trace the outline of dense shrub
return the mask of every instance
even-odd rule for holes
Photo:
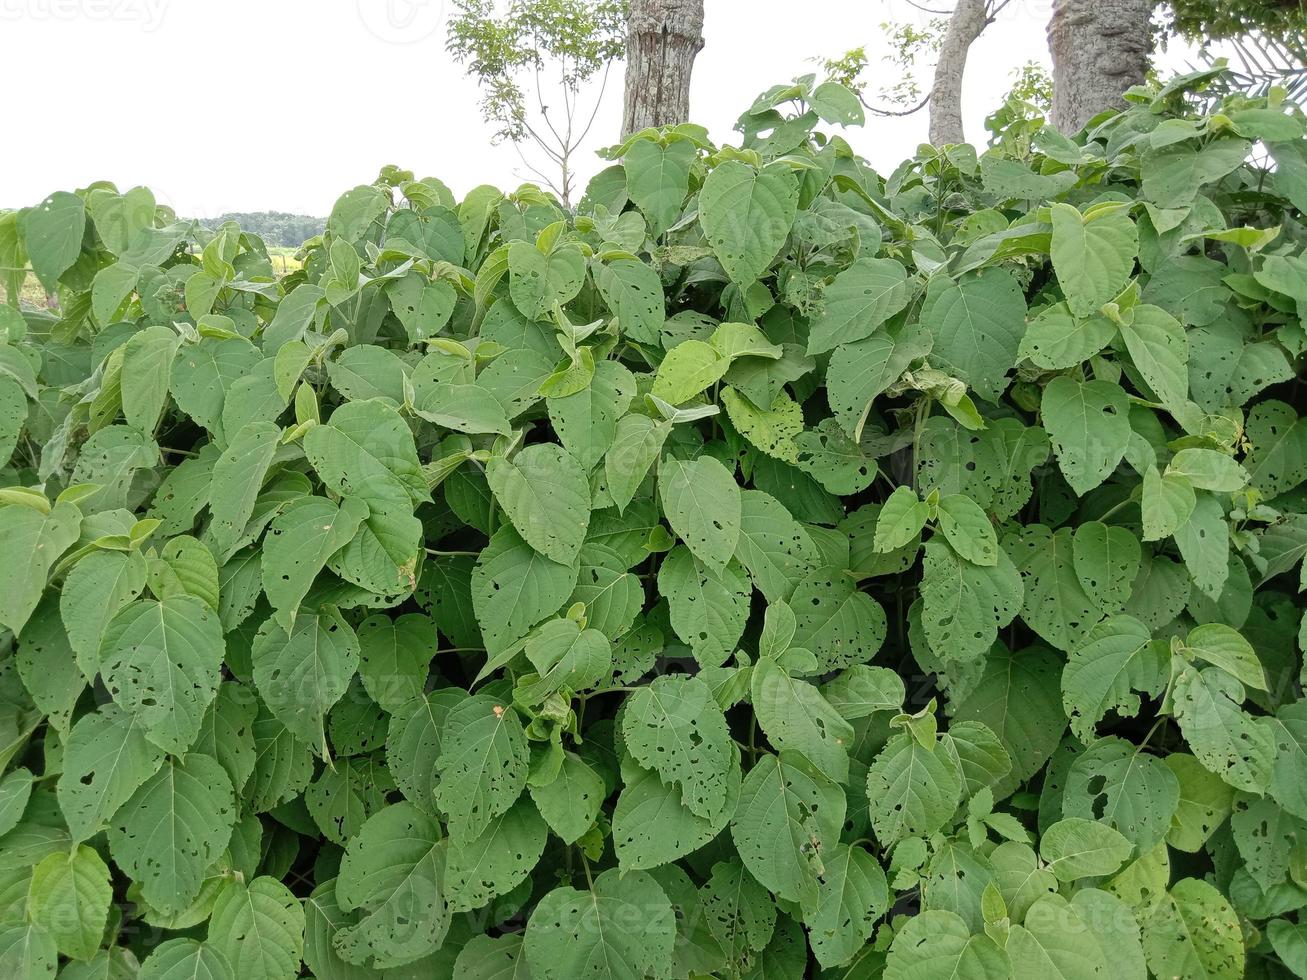
[[[97,185],[0,218],[0,257],[12,300],[27,265],[60,302],[57,314],[0,307],[0,747],[0,975],[126,977],[262,980],[398,978],[885,977],[1043,978],[1280,976],[1307,966],[1307,709],[1300,687],[1301,558],[1307,550],[1307,423],[1299,419],[1307,159],[1297,108],[1235,97],[1199,116],[1189,80],[1143,94],[1075,140],[1021,121],[991,151],[925,148],[884,179],[817,125],[861,121],[849,92],[806,80],[765,93],[741,120],[742,148],[714,147],[695,126],[643,133],[615,149],[574,217],[538,190],[477,188],[459,203],[440,182],[393,170],[343,195],[297,271],[276,279],[263,241],[229,223],[210,233],[159,210],[148,191]]]

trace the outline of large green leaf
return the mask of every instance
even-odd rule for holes
[[[737,285],[746,286],[759,278],[776,257],[794,223],[799,189],[793,174],[782,166],[769,167],[760,171],[740,161],[730,161],[717,166],[707,178],[699,196],[700,223],[709,242],[727,274]]]
[[[523,941],[531,975],[550,980],[592,977],[608,980],[636,980],[664,969],[671,957],[676,936],[676,926],[672,906],[655,880],[647,872],[633,871],[622,875],[614,868],[596,877],[590,890],[582,891],[563,885],[544,896],[531,919]]]
[[[11,559],[0,566],[0,624],[18,634],[38,604],[50,570],[62,553],[78,540],[82,516],[75,504],[59,502],[47,511],[19,504],[0,505],[0,537],[4,540]]]
[[[1043,424],[1049,436],[1061,470],[1071,488],[1080,496],[1101,484],[1119,464],[1126,451],[1130,434],[1127,396],[1120,386],[1106,380],[1078,381],[1066,375],[1053,378],[1045,389],[1041,410]]]
[[[248,882],[230,881],[224,885],[215,902],[209,924],[209,942],[230,964],[236,976],[253,980],[291,980],[298,975],[303,952],[304,912],[301,902],[282,884],[266,875]]]
[[[98,948],[106,927],[112,894],[109,870],[100,856],[93,848],[81,843],[69,853],[52,853],[34,867],[28,894],[28,915],[35,926],[46,930],[61,953],[77,960],[89,960]]]
[[[493,820],[511,807],[526,785],[529,752],[524,732],[515,710],[487,695],[468,698],[452,708],[446,716],[440,740],[441,750],[435,764],[441,779],[435,789],[435,803],[447,816],[450,835],[455,844],[462,845],[481,836]]]
[[[152,908],[167,913],[180,912],[198,896],[207,869],[216,861],[228,844],[237,814],[231,782],[225,771],[213,757],[191,752],[181,761],[170,759],[115,813],[108,838],[115,862],[141,884],[143,896]]]
[[[568,565],[574,562],[585,538],[590,519],[591,501],[585,470],[571,454],[558,446],[543,444],[528,447],[510,459],[498,456],[492,457],[486,472],[488,482],[498,502],[521,536],[532,548],[558,563]]]
[[[1077,317],[1088,317],[1117,296],[1125,286],[1133,269],[1137,247],[1136,229],[1126,209],[1114,206],[1092,208],[1084,215],[1069,204],[1055,203],[1051,207],[1052,230],[1051,253],[1052,262],[1072,314]]]
[[[325,744],[324,726],[326,714],[344,695],[359,664],[359,644],[355,632],[337,612],[325,608],[314,615],[300,615],[289,633],[271,618],[263,624],[253,642],[252,655],[254,681],[264,702],[281,723],[300,740],[321,753]]]
[[[107,625],[99,650],[101,676],[113,699],[126,711],[141,719],[146,738],[170,753],[183,754],[196,740],[205,710],[216,695],[224,654],[222,630],[216,612],[200,600],[188,595],[172,595],[160,600],[139,599],[124,607]]]
[[[707,564],[716,568],[726,565],[734,554],[740,535],[742,496],[731,472],[714,458],[704,457],[688,462],[668,457],[659,464],[659,493],[669,524],[694,555]]]
[[[840,345],[853,343],[869,336],[883,323],[903,309],[908,300],[907,273],[902,264],[893,259],[860,259],[836,276],[834,280],[823,292],[824,312],[810,326],[808,354],[825,353]]]
[[[1025,301],[1018,283],[1006,270],[994,268],[976,276],[956,282],[943,274],[931,279],[921,311],[921,321],[934,337],[932,354],[939,364],[967,382],[981,397],[995,401],[1007,386],[1007,372],[1015,365],[1025,317]]]
[[[697,815],[709,820],[719,814],[726,803],[728,776],[731,766],[731,746],[729,729],[708,685],[699,678],[682,675],[666,675],[636,691],[625,704],[622,719],[622,731],[627,749],[641,766],[656,770],[665,782],[679,784],[684,805]]]
[[[820,884],[825,875],[823,853],[839,839],[846,806],[843,790],[811,767],[801,756],[763,754],[746,776],[737,807],[731,821],[731,836],[748,872],[777,896],[800,904],[805,909],[816,909],[820,900]]]

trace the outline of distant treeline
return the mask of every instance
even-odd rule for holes
[[[199,220],[204,227],[214,229],[227,221],[236,221],[243,230],[257,234],[270,246],[297,247],[309,238],[322,233],[327,219],[323,218],[273,211],[248,213],[225,213],[215,218]]]

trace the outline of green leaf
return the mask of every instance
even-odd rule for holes
[[[144,724],[138,716],[128,714],[114,704],[106,704],[98,711],[85,715],[74,725],[65,748],[64,767],[57,784],[60,808],[76,841],[89,839],[163,764],[164,753],[145,737]]]
[[[888,903],[888,888],[883,870],[872,855],[861,847],[840,843],[826,861],[826,876],[821,886],[819,904],[815,912],[804,917],[809,931],[809,941],[819,963],[826,968],[848,963],[871,937],[876,921],[886,910]]]
[[[1061,650],[1072,650],[1081,642],[1101,616],[1098,605],[1083,589],[1074,562],[1074,536],[1068,527],[1051,533],[1044,525],[1032,524],[1023,528],[1019,534],[1004,538],[1004,548],[1013,554],[1024,583],[1023,620],[1051,645]]]
[[[718,862],[713,865],[711,875],[700,890],[699,896],[709,929],[726,953],[729,962],[737,963],[749,960],[751,952],[759,952],[766,948],[773,935],[777,917],[776,906],[772,898],[736,858],[728,862]]]
[[[688,462],[669,457],[661,461],[659,469],[659,493],[668,523],[695,556],[706,564],[719,569],[727,564],[735,552],[740,534],[742,496],[731,472],[714,458],[705,456]]]
[[[1178,451],[1166,468],[1166,474],[1184,476],[1195,488],[1215,492],[1232,493],[1241,489],[1248,481],[1248,475],[1238,463],[1229,456],[1214,450],[1192,447]]]
[[[255,509],[257,498],[276,455],[281,433],[279,427],[270,422],[250,422],[237,433],[231,443],[214,464],[209,494],[211,521],[209,527],[209,539],[218,560],[224,562],[244,543],[247,528]]]
[[[253,680],[265,704],[282,724],[301,741],[321,754],[325,743],[324,727],[326,714],[344,695],[359,664],[359,646],[356,634],[337,612],[325,608],[316,614],[297,617],[294,627],[288,632],[271,618],[262,625],[252,644]]]
[[[1235,790],[1217,776],[1211,773],[1190,754],[1177,752],[1166,756],[1164,761],[1176,776],[1180,789],[1179,803],[1166,838],[1168,845],[1193,854],[1198,852],[1231,812]]]
[[[998,564],[998,542],[992,523],[981,507],[973,500],[963,494],[951,494],[940,498],[938,505],[938,522],[940,530],[959,557],[975,565],[992,566]]]
[[[837,782],[847,782],[849,771],[848,747],[854,740],[854,729],[826,700],[814,685],[791,677],[777,660],[765,656],[753,668],[751,683],[751,699],[759,725],[777,751],[792,751],[809,760],[817,770]]]
[[[636,393],[635,379],[629,370],[617,362],[604,360],[595,365],[595,373],[590,385],[572,395],[548,399],[548,409],[551,422],[566,450],[588,471],[592,470],[614,446],[622,422],[629,418],[639,419],[645,416],[624,416]],[[658,456],[656,452],[649,457],[649,463]],[[613,480],[608,481],[611,494]]]
[[[83,516],[75,505],[61,500],[46,512],[18,504],[0,505],[0,537],[4,540],[11,559],[0,566],[0,625],[19,634],[38,604],[50,570],[62,553],[77,541]]]
[[[1091,520],[1082,524],[1074,530],[1072,553],[1074,570],[1081,587],[1101,612],[1109,615],[1123,611],[1131,596],[1133,586],[1141,563],[1142,550],[1138,539],[1126,528]]]
[[[932,359],[942,368],[965,381],[983,398],[995,402],[1007,386],[1007,373],[1016,363],[1026,310],[1023,294],[1015,279],[1004,269],[994,268],[956,283],[946,275],[936,275],[929,283],[920,318],[933,337]]]
[[[1188,397],[1189,379],[1188,370],[1189,346],[1183,325],[1168,313],[1156,306],[1142,304],[1134,307],[1132,319],[1121,327],[1121,333],[1135,366],[1162,403],[1169,407],[1182,406]]]
[[[990,938],[984,935],[972,935],[964,920],[953,912],[938,910],[927,910],[910,919],[896,935],[889,951],[884,974],[885,980],[915,980],[928,977],[965,977],[977,980],[1003,980],[1010,976],[1008,958]]]
[[[105,631],[99,651],[101,676],[112,697],[123,709],[141,720],[146,738],[166,751],[181,755],[195,742],[205,710],[216,695],[224,654],[222,630],[216,614],[208,605],[189,595],[173,595],[160,600],[137,599],[114,616]]]
[[[1105,317],[1094,315],[1075,317],[1064,302],[1042,309],[1029,323],[1018,350],[1019,356],[1046,370],[1058,370],[1074,367],[1097,354],[1110,342],[1116,332],[1116,326]]]
[[[621,511],[625,510],[654,462],[659,458],[664,443],[671,430],[671,424],[656,422],[647,416],[628,413],[617,422],[611,445],[605,455],[605,477],[614,504]]]
[[[1105,876],[1115,873],[1133,853],[1133,844],[1117,831],[1102,823],[1077,817],[1069,817],[1053,824],[1045,830],[1040,843],[1040,856],[1058,880],[1068,882],[1084,877]]]
[[[907,273],[902,264],[893,259],[861,258],[838,274],[822,294],[824,311],[810,324],[808,354],[825,353],[840,345],[863,340],[906,306],[909,298]]]
[[[531,320],[543,319],[556,305],[567,304],[580,290],[586,274],[585,258],[576,246],[564,245],[546,254],[531,242],[517,241],[509,244],[508,261],[510,277],[510,295],[515,306]]]
[[[932,540],[926,544],[921,590],[922,600],[922,622],[930,646],[938,655],[950,660],[969,660],[981,655],[994,643],[998,629],[1011,622],[1021,607],[1024,590],[1020,574],[1002,549],[998,553],[998,563],[990,567],[975,565],[962,559],[942,540]]]
[[[424,810],[434,811],[434,786],[438,780],[435,763],[441,752],[441,740],[449,710],[459,703],[463,692],[453,688],[444,688],[423,697],[417,697],[394,709],[389,725],[386,746],[387,765],[398,786],[408,800]]]
[[[153,909],[166,913],[181,912],[198,896],[208,868],[218,859],[227,846],[237,814],[232,785],[222,766],[213,758],[192,751],[180,762],[170,758],[114,815],[108,839],[114,861],[142,886],[142,895]]]
[[[236,980],[237,975],[227,957],[213,944],[188,938],[179,938],[165,941],[155,948],[141,965],[138,980]]]
[[[494,456],[486,469],[487,480],[497,500],[523,539],[534,549],[558,563],[568,565],[574,562],[584,541],[590,518],[591,498],[585,471],[573,456],[557,446],[543,444],[527,447],[511,459]]]
[[[828,568],[804,578],[789,598],[797,619],[793,645],[809,651],[816,657],[821,673],[868,662],[884,641],[887,631],[887,620],[884,610],[876,600],[856,587],[851,578],[838,569]]]
[[[95,953],[105,932],[112,895],[109,869],[96,851],[85,844],[74,846],[71,853],[52,853],[33,868],[28,897],[28,914],[32,923],[47,932],[61,953],[77,960],[89,960]]]
[[[1269,498],[1294,488],[1307,479],[1307,423],[1300,419],[1296,411],[1282,402],[1269,400],[1254,406],[1249,412],[1246,423],[1246,434],[1250,447],[1244,463],[1252,486]]]
[[[54,938],[44,929],[32,923],[10,924],[0,930],[0,967],[6,974],[31,980],[55,980],[58,952]]]
[[[1047,431],[1063,475],[1077,495],[1083,495],[1101,484],[1119,464],[1128,446],[1130,433],[1127,396],[1120,386],[1104,379],[1081,382],[1067,376],[1057,376],[1045,388],[1041,410],[1043,425]]]
[[[651,234],[656,237],[672,225],[680,214],[687,193],[690,168],[697,155],[694,144],[687,140],[671,141],[665,147],[651,140],[634,140],[621,161],[626,175],[627,193],[649,222]]]
[[[181,339],[173,329],[162,326],[150,326],[132,335],[125,345],[122,367],[122,404],[124,417],[129,425],[144,431],[153,430],[165,405],[171,380],[172,367]]]
[[[53,292],[58,281],[76,261],[81,251],[86,222],[85,206],[82,198],[75,194],[60,191],[51,195],[35,207],[21,213],[20,222],[32,268],[47,292]]]
[[[1072,314],[1077,317],[1088,317],[1117,296],[1126,285],[1133,270],[1138,244],[1135,226],[1126,209],[1112,206],[1091,208],[1086,217],[1069,204],[1053,203],[1051,207],[1052,232],[1051,255],[1053,266]]]
[[[486,905],[497,896],[507,894],[524,881],[543,853],[548,832],[547,825],[530,800],[524,797],[508,810],[491,820],[487,828],[474,840],[449,845],[445,870],[445,885],[448,904],[453,912],[469,911]]]
[[[936,746],[924,746],[908,733],[894,735],[876,757],[868,772],[867,791],[872,825],[881,844],[889,847],[906,837],[924,835],[938,831],[958,806],[962,790],[961,774],[949,757]]]
[[[313,426],[304,437],[304,452],[326,487],[343,496],[359,496],[371,505],[373,500],[420,502],[429,496],[411,431],[395,410],[377,398],[346,403],[335,410],[328,423]]]
[[[336,882],[336,900],[344,913],[359,911],[358,921],[338,930],[333,941],[336,951],[346,962],[382,969],[407,964],[440,948],[451,921],[446,907],[439,825],[408,802],[386,807],[370,818],[347,846]]]
[[[1119,614],[1097,623],[1071,652],[1062,677],[1063,701],[1074,733],[1087,743],[1095,738],[1095,727],[1112,711],[1123,717],[1135,717],[1140,707],[1139,693],[1157,698],[1169,677],[1169,664],[1166,654],[1154,644],[1147,628],[1134,617]]]
[[[471,578],[472,602],[487,650],[492,654],[500,652],[525,636],[532,627],[558,610],[569,598],[576,584],[579,568],[558,563],[529,547],[510,526],[499,529],[479,556]]]
[[[529,977],[522,934],[512,933],[493,938],[485,935],[474,936],[459,952],[454,967],[454,975],[463,980],[525,980]]]
[[[1122,950],[1099,935],[1092,917],[1079,915],[1073,905],[1060,896],[1043,896],[1029,908],[1024,923],[1013,926],[1006,947],[1014,976],[1060,977],[1069,980],[1082,980],[1106,974],[1109,964],[1124,958]],[[1122,905],[1123,914],[1129,915]]]
[[[358,499],[347,498],[338,505],[324,497],[310,496],[293,502],[272,521],[265,541],[261,566],[264,590],[284,628],[293,629],[296,611],[329,559],[351,541],[368,515],[368,507]]]
[[[619,866],[623,869],[661,869],[703,847],[719,836],[726,826],[738,802],[741,784],[738,753],[732,752],[731,764],[725,778],[725,800],[723,806],[709,818],[699,816],[682,803],[682,790],[674,784],[664,783],[657,772],[644,770],[629,761],[623,768],[624,786],[613,811],[612,835]]]
[[[688,401],[715,384],[725,375],[730,365],[730,358],[723,357],[711,344],[691,338],[678,344],[670,350],[659,365],[651,390],[652,394],[673,405],[679,405]]]
[[[298,975],[303,952],[304,910],[299,900],[282,884],[271,877],[261,876],[246,884],[239,881],[229,881],[218,895],[209,924],[209,943],[230,962],[235,975],[243,980],[291,980]]]
[[[525,788],[529,759],[527,742],[520,720],[513,709],[488,696],[469,697],[452,708],[446,716],[441,736],[441,752],[436,761],[440,780],[435,789],[435,803],[447,817],[451,841],[460,845],[480,837],[494,818],[507,811]]]
[[[826,396],[833,414],[846,434],[855,441],[860,441],[874,399],[899,380],[912,363],[930,353],[932,346],[932,334],[917,324],[909,324],[895,331],[888,329],[879,331],[864,340],[840,346],[832,355],[827,369],[826,382]]]
[[[621,332],[624,336],[641,343],[656,344],[666,316],[666,309],[663,288],[658,272],[644,261],[624,258],[593,266],[595,282],[601,296],[612,312],[616,314]]]
[[[1179,788],[1175,775],[1159,758],[1120,738],[1110,737],[1098,740],[1077,758],[1066,775],[1062,805],[1062,816],[1097,820],[1121,833],[1144,853],[1149,852],[1166,835],[1179,801]]]
[[[798,462],[799,450],[794,440],[803,430],[802,408],[784,391],[780,391],[767,409],[759,409],[731,387],[722,391],[721,399],[732,425],[752,445],[765,454],[792,464]]]
[[[529,785],[529,791],[532,799],[551,830],[567,844],[573,844],[593,825],[607,794],[606,786],[601,776],[579,756],[571,752],[565,752],[557,777],[553,781],[541,786]]]
[[[798,584],[812,573],[818,562],[818,554],[807,533],[785,507],[768,494],[758,490],[743,490],[740,495],[741,509],[739,537],[734,555],[748,571],[755,585],[770,602],[787,599]]]
[[[622,874],[613,868],[596,877],[591,890],[580,891],[564,885],[543,896],[527,927],[523,943],[531,975],[546,980],[566,980],[587,975],[615,980],[634,980],[662,970],[670,962],[676,936],[676,926],[672,906],[655,880],[645,871],[633,871]]]
[[[700,663],[717,666],[729,659],[743,633],[749,612],[750,584],[743,571],[734,561],[719,571],[695,558],[686,547],[677,545],[658,569],[658,592],[668,600],[671,623],[678,636],[691,647]]]
[[[780,898],[800,904],[805,909],[816,909],[820,900],[820,883],[825,874],[824,855],[838,841],[844,820],[846,803],[842,789],[810,767],[800,755],[780,755],[762,754],[745,779],[731,824],[731,835],[745,867],[761,883]]]
[[[366,691],[382,708],[393,714],[413,699],[423,696],[437,637],[435,626],[426,616],[409,613],[394,619],[385,615],[370,616],[359,624],[356,631],[359,644],[359,673]]]
[[[1149,969],[1158,976],[1240,977],[1243,973],[1245,960],[1243,936],[1238,919],[1227,901],[1213,886],[1197,878],[1184,878],[1177,882],[1162,896],[1143,921],[1143,946]]]
[[[666,675],[636,691],[626,702],[622,717],[622,733],[628,750],[641,766],[657,771],[664,782],[679,784],[683,803],[696,815],[709,820],[721,813],[726,801],[727,779],[731,766],[731,741],[725,719],[707,684],[698,678],[681,675]]]
[[[1261,690],[1267,690],[1267,681],[1263,667],[1251,644],[1235,630],[1221,623],[1209,623],[1197,627],[1191,631],[1185,641],[1184,647],[1186,654],[1221,668],[1245,685]]]
[[[1236,788],[1255,793],[1262,793],[1270,782],[1276,750],[1274,730],[1269,719],[1250,716],[1242,710],[1244,687],[1240,682],[1219,668],[1200,669],[1192,665],[1184,668],[1175,680],[1173,693],[1175,717],[1196,758],[1208,769]]]
[[[705,181],[699,195],[699,217],[705,236],[732,282],[744,287],[760,278],[777,256],[787,237],[795,218],[799,188],[791,172],[779,165],[759,170],[738,161],[727,161],[714,168]]]

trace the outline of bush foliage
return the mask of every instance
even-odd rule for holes
[[[765,93],[741,119],[742,147],[715,147],[696,126],[646,132],[615,148],[574,215],[529,185],[509,194],[479,186],[458,203],[442,183],[393,169],[342,196],[296,271],[277,279],[263,241],[229,223],[211,232],[175,219],[144,190],[97,185],[0,217],[0,257],[12,306],[0,307],[0,760],[0,976],[34,977],[253,980],[405,978],[878,977],[1275,977],[1307,968],[1307,700],[1301,700],[1301,560],[1307,549],[1307,437],[1295,364],[1305,349],[1307,164],[1302,112],[1277,100],[1231,97],[1202,115],[1191,78],[1143,93],[1074,140],[1021,118],[987,151],[925,148],[885,178],[818,127],[862,121],[848,90],[807,78]],[[56,314],[15,308],[27,266],[61,302]]]

